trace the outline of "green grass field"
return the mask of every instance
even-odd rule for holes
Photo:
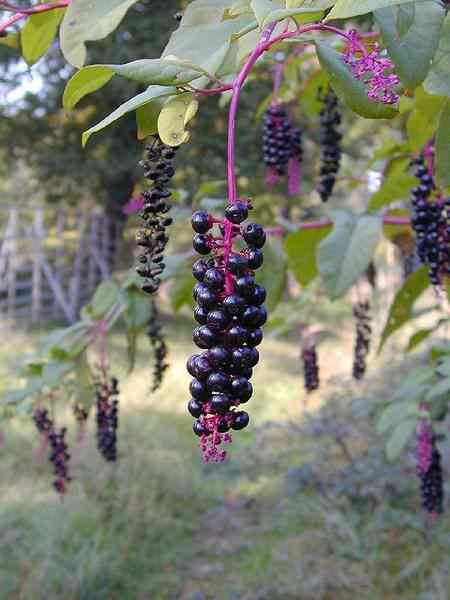
[[[122,371],[119,441],[120,460],[116,466],[106,465],[96,451],[92,423],[81,446],[75,446],[75,427],[62,401],[57,407],[57,421],[71,428],[73,483],[62,503],[52,490],[50,465],[38,455],[39,439],[28,416],[18,418],[4,430],[1,466],[0,548],[0,600],[448,600],[450,579],[450,522],[447,515],[434,525],[420,514],[414,470],[407,458],[394,468],[383,463],[382,442],[373,432],[373,412],[404,374],[404,365],[391,370],[376,362],[368,381],[357,387],[349,381],[351,339],[344,340],[344,346],[323,345],[325,378],[332,381],[305,404],[298,345],[293,341],[267,339],[262,348],[262,360],[254,379],[256,393],[249,406],[253,426],[235,435],[227,464],[203,466],[185,409],[188,376],[183,365],[191,350],[188,320],[181,317],[168,323],[172,365],[161,392],[150,395],[151,368],[146,340],[142,338],[136,371],[127,378]],[[32,351],[40,335],[12,332],[8,345]],[[5,387],[16,359],[5,347],[2,352],[2,373]],[[122,337],[113,339],[113,364],[125,364]],[[346,430],[343,447],[337,442],[329,423],[338,423]],[[347,477],[349,469],[355,473],[355,490]],[[345,451],[352,453],[350,467],[345,458]],[[313,425],[305,435],[305,422]]]

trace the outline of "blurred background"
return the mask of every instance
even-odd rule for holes
[[[62,502],[51,488],[51,467],[39,451],[39,438],[28,413],[1,424],[0,595],[1,600],[350,600],[448,600],[450,579],[450,519],[445,515],[435,524],[422,515],[412,447],[396,464],[386,461],[382,438],[374,432],[378,412],[410,370],[421,364],[421,352],[406,357],[400,349],[416,326],[427,323],[436,300],[431,293],[422,299],[414,325],[389,341],[381,355],[376,354],[379,335],[387,319],[386,309],[402,281],[410,245],[407,238],[392,244],[385,242],[377,254],[378,286],[371,294],[374,319],[373,348],[365,381],[356,384],[351,377],[354,336],[352,303],[368,291],[365,282],[345,299],[330,303],[315,283],[301,291],[293,279],[270,321],[254,379],[255,395],[250,404],[251,427],[235,435],[228,462],[218,465],[203,465],[185,408],[189,376],[185,370],[186,358],[192,353],[190,296],[190,274],[162,287],[161,308],[170,354],[170,367],[161,390],[151,394],[151,354],[148,339],[140,338],[135,371],[127,375],[125,337],[119,330],[112,340],[111,364],[121,383],[118,464],[106,465],[96,451],[92,421],[82,442],[77,442],[74,428],[69,429],[73,481]],[[123,204],[140,192],[142,144],[136,141],[135,115],[127,115],[113,128],[96,135],[84,151],[80,145],[81,132],[140,90],[133,83],[115,78],[106,88],[83,100],[77,110],[65,115],[60,98],[71,72],[56,46],[31,70],[5,46],[0,46],[0,273],[0,326],[5,342],[0,348],[1,390],[18,384],[18,369],[55,327],[72,323],[101,280],[124,278],[133,263],[133,239],[137,223],[123,214]],[[318,103],[308,94],[294,107],[304,134],[305,154],[300,197],[288,200],[281,188],[267,193],[261,154],[261,117],[272,87],[269,62],[245,89],[239,111],[237,158],[240,190],[253,199],[257,220],[270,225],[280,213],[296,220],[322,216],[313,188],[318,164]],[[222,207],[225,190],[226,112],[223,99],[210,98],[192,123],[192,141],[177,154],[175,223],[168,254],[181,255],[189,250],[191,232],[187,221],[193,206]],[[183,7],[175,0],[136,3],[116,32],[103,41],[89,46],[89,63],[122,63],[142,57],[158,57],[177,23],[173,16]],[[375,151],[388,141],[401,141],[401,120],[396,131],[377,122],[344,117],[344,164],[333,204],[362,207],[369,197],[368,167],[375,186],[380,166]],[[317,334],[321,388],[309,395],[304,391],[300,344],[305,330]],[[56,402],[59,423],[72,423],[63,398]]]

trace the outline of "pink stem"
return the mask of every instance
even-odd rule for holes
[[[2,33],[13,24],[18,21],[31,15],[47,12],[55,9],[67,7],[70,4],[71,0],[58,0],[52,3],[42,4],[27,9],[14,6],[8,3],[4,3],[2,8],[2,3],[0,3],[0,9],[14,11],[16,14],[12,17],[0,25],[0,33]]]

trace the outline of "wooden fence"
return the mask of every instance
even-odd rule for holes
[[[21,321],[37,322],[44,319],[56,319],[72,323],[77,319],[80,308],[91,296],[99,281],[110,277],[121,238],[121,224],[113,221],[100,210],[88,212],[39,206],[23,207],[0,205],[0,328]]]

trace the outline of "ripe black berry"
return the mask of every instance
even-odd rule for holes
[[[235,413],[234,414],[234,418],[232,423],[231,424],[231,428],[235,430],[239,430],[243,429],[248,425],[249,421],[249,414],[244,411],[239,411]]]
[[[196,234],[193,238],[193,248],[197,253],[202,255],[206,255],[210,253],[210,244],[208,236],[203,234]]]
[[[210,216],[208,213],[201,211],[197,211],[192,215],[191,222],[193,230],[198,233],[202,234],[207,233],[211,229],[212,225]]]
[[[211,268],[206,272],[203,280],[205,285],[212,289],[217,290],[222,290],[225,282],[225,278],[223,272],[216,268]]]
[[[202,413],[202,405],[194,398],[189,401],[188,406],[188,410],[191,415],[195,418],[199,418]]]
[[[317,353],[315,345],[309,344],[302,349],[302,356],[304,368],[304,386],[307,392],[311,392],[319,387],[319,373]]]
[[[206,349],[211,348],[216,345],[219,340],[217,333],[215,332],[207,326],[203,325],[195,329],[193,333],[193,338],[194,342],[199,348]]]
[[[248,261],[248,267],[253,270],[255,270],[261,267],[263,263],[263,253],[257,248],[252,248],[248,253],[247,257]]]
[[[209,267],[208,266],[206,261],[202,259],[200,259],[194,263],[192,271],[194,276],[198,281],[202,282],[207,271]]]
[[[238,276],[244,274],[247,270],[250,265],[248,259],[244,256],[237,254],[232,254],[229,258],[227,263],[227,267],[230,272],[234,275]]]
[[[266,239],[266,235],[263,228],[259,224],[251,223],[244,227],[242,234],[245,241],[251,246],[257,248],[261,248],[264,246]]]
[[[248,207],[247,203],[238,202],[233,204],[228,205],[225,209],[225,216],[227,220],[234,224],[239,224],[243,222],[248,216]]]
[[[338,170],[339,171],[341,155],[341,143],[342,136],[338,130],[341,120],[341,116],[338,107],[338,100],[332,88],[329,86],[326,94],[322,96],[321,89],[319,93],[319,98],[323,103],[323,107],[320,112],[320,128],[321,160],[320,177],[319,182],[316,188],[323,202],[328,200],[333,190]]]

